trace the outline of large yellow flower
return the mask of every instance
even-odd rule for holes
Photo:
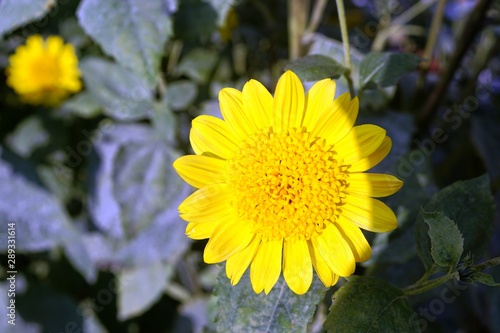
[[[21,97],[23,101],[32,104],[43,104],[49,106],[53,106],[59,103],[70,94],[81,90],[80,72],[78,68],[78,61],[72,45],[68,44],[64,44],[63,40],[57,36],[50,36],[45,40],[39,35],[34,35],[27,38],[26,44],[18,47],[15,52],[9,59],[9,66],[6,71],[7,75],[7,84],[15,90]]]
[[[363,173],[381,161],[389,153],[391,142],[384,129],[374,125],[353,126],[357,117],[359,104],[357,98],[351,99],[347,92],[334,100],[336,83],[329,79],[318,81],[305,96],[301,82],[293,72],[288,71],[279,79],[274,97],[257,81],[251,80],[244,85],[242,92],[229,88],[223,89],[218,96],[224,120],[209,116],[200,116],[193,120],[190,139],[195,155],[182,156],[174,162],[174,167],[183,179],[198,189],[179,206],[181,217],[189,222],[185,233],[193,239],[210,238],[204,252],[204,259],[208,264],[226,261],[226,273],[232,284],[236,285],[249,265],[251,282],[255,293],[269,293],[283,271],[285,281],[296,294],[303,294],[309,289],[313,277],[313,266],[325,286],[333,286],[340,276],[345,277],[354,273],[356,261],[366,261],[371,256],[371,249],[360,228],[375,232],[385,232],[397,227],[396,215],[383,203],[371,197],[381,197],[396,193],[403,183],[392,175]]]

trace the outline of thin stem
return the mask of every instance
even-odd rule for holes
[[[289,44],[289,56],[290,60],[300,57],[302,54],[302,37],[304,33],[307,19],[307,14],[309,11],[309,0],[288,0],[288,22]]]
[[[417,119],[417,125],[418,129],[414,135],[415,139],[419,138],[425,133],[427,125],[443,100],[442,96],[444,95],[452,79],[464,56],[469,49],[475,38],[478,33],[481,32],[484,25],[484,18],[493,0],[479,0],[476,5],[476,6],[468,18],[461,36],[457,43],[456,49],[451,58],[445,71],[441,76],[439,82],[430,95]]]
[[[407,296],[420,294],[435,288],[447,281],[453,279],[458,279],[459,277],[458,271],[453,273],[449,274],[430,280],[422,282],[418,282],[404,289],[404,294]]]
[[[319,25],[324,12],[324,10],[328,2],[328,0],[316,0],[314,4],[314,7],[308,24],[305,30],[304,34],[307,35],[314,33],[317,29]]]
[[[444,10],[447,0],[439,0],[436,10],[434,14],[430,29],[429,38],[428,38],[424,52],[424,60],[422,64],[422,68],[426,71],[428,68],[437,39],[441,27]]]
[[[344,75],[348,83],[349,89],[351,96],[355,96],[355,92],[353,82],[351,76],[352,67],[350,53],[350,48],[348,35],[346,18],[343,0],[336,0],[337,10],[338,8],[338,14],[340,25],[341,30],[342,40],[344,51],[344,64],[346,68]]]
[[[479,271],[481,271],[485,269],[499,265],[500,265],[500,257],[496,257],[488,260],[482,263],[475,266],[473,267]]]
[[[428,2],[424,1],[418,1],[411,7],[394,19],[388,27],[378,32],[372,45],[372,51],[382,51],[385,45],[387,39],[390,35],[399,31],[404,25],[423,12],[436,2],[436,0],[433,0]]]

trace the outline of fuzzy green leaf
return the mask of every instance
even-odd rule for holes
[[[17,0],[13,1],[5,0],[0,2],[0,37],[7,32],[11,31],[28,23],[41,18],[50,10],[57,5],[56,0]]]
[[[250,283],[248,272],[244,274],[237,286],[232,286],[223,269],[218,276],[216,288],[216,296],[218,296],[218,303],[216,317],[217,332],[305,332],[308,324],[312,319],[317,305],[322,299],[326,291],[325,287],[316,277],[306,295],[297,295],[292,292],[281,277],[269,294],[255,294]]]
[[[97,58],[87,58],[82,61],[81,66],[85,83],[88,90],[92,98],[103,107],[106,115],[118,120],[136,120],[145,118],[151,116],[153,107],[152,104],[153,92],[149,87],[147,81],[142,79],[138,75],[115,63]]]
[[[412,321],[408,320],[414,314],[402,290],[394,287],[378,279],[355,276],[351,276],[346,284],[339,289],[332,297],[333,302],[323,328],[328,332],[334,332],[338,333],[365,332],[376,333],[397,332],[401,333],[408,332],[416,332],[417,330]]]
[[[422,210],[421,213],[425,223],[427,223],[429,227],[428,233],[431,240],[431,255],[434,261],[438,266],[445,267],[454,267],[458,262],[463,252],[463,248],[464,240],[456,224],[441,212],[426,212]]]
[[[487,175],[464,181],[458,181],[443,189],[433,196],[431,200],[422,208],[426,211],[442,211],[444,215],[455,222],[464,239],[463,253],[470,253],[475,257],[481,257],[490,239],[493,229],[493,216],[494,212],[493,203],[493,198],[490,191],[489,177]],[[426,268],[430,268],[433,262],[431,251],[431,240],[429,236],[429,226],[425,221],[421,213],[417,220],[415,231],[415,235],[417,244],[417,250]]]
[[[286,70],[291,70],[297,74],[302,81],[315,81],[327,78],[337,78],[345,72],[346,68],[333,59],[323,55],[309,55],[293,61],[286,66]]]
[[[110,0],[106,1],[94,0],[84,0],[80,5],[77,14],[80,24],[84,29],[102,48],[108,54],[112,56],[121,64],[137,73],[153,87],[155,83],[155,79],[160,67],[160,60],[164,53],[164,45],[173,30],[171,16],[177,8],[176,1],[153,0],[137,1]]]
[[[400,78],[406,74],[416,69],[417,66],[421,60],[421,58],[413,54],[388,52],[378,53],[373,52],[366,55],[360,65],[360,89],[366,89],[372,87],[376,87],[381,88],[397,84]]]

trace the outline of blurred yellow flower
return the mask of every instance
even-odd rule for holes
[[[58,104],[70,94],[80,91],[82,87],[80,79],[80,72],[78,68],[78,61],[73,46],[69,44],[64,44],[62,38],[55,36],[50,36],[45,40],[39,35],[34,35],[27,38],[26,44],[18,47],[13,55],[9,56],[9,65],[6,71],[7,77],[7,84],[14,89],[17,94],[19,94],[24,102],[36,105],[42,104],[49,106],[54,106]]]
[[[224,120],[209,116],[200,116],[193,120],[190,139],[195,155],[182,156],[174,162],[174,168],[187,183],[199,189],[185,200],[179,207],[180,216],[188,222],[186,234],[193,239],[210,238],[203,254],[206,263],[226,262],[226,273],[232,284],[236,284],[249,266],[251,282],[255,293],[269,293],[277,281],[282,271],[287,284],[297,294],[304,294],[311,285],[314,269],[325,286],[334,286],[340,276],[345,277],[353,274],[356,262],[365,261],[371,256],[371,249],[360,228],[375,232],[385,232],[397,227],[396,215],[384,203],[371,197],[385,197],[401,189],[402,182],[392,175],[363,172],[379,163],[388,153],[392,144],[384,129],[374,125],[354,126],[359,107],[358,98],[351,99],[347,92],[334,100],[336,84],[333,80],[327,79],[317,82],[305,96],[300,79],[291,71],[286,71],[279,80],[274,97],[259,82],[252,80],[246,83],[241,92],[230,88],[223,89],[218,96]]]

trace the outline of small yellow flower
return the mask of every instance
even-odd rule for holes
[[[33,35],[26,39],[26,44],[18,47],[13,55],[9,56],[9,66],[6,71],[7,77],[7,84],[14,89],[26,103],[37,105],[41,104],[49,106],[53,106],[58,104],[70,94],[80,91],[82,87],[80,79],[80,72],[78,68],[78,59],[71,44],[64,44],[63,40],[57,36],[50,36],[45,40],[39,35]]]
[[[385,197],[401,189],[402,182],[392,175],[363,173],[377,164],[387,155],[391,147],[391,142],[384,129],[374,125],[353,126],[357,117],[359,104],[357,98],[351,99],[348,93],[334,99],[336,85],[333,80],[327,79],[317,82],[305,96],[301,82],[293,72],[287,70],[279,80],[274,97],[259,82],[252,80],[246,83],[241,92],[230,88],[223,89],[218,96],[224,120],[209,116],[200,116],[193,120],[189,139],[196,154],[181,157],[174,162],[174,167],[185,181],[198,189],[180,205],[179,210],[182,218],[189,222],[185,233],[193,239],[210,238],[204,252],[204,259],[208,264],[226,261],[226,273],[232,284],[236,285],[249,265],[251,282],[255,293],[269,293],[277,281],[282,271],[287,284],[297,294],[304,294],[311,285],[314,269],[325,286],[334,286],[340,276],[345,277],[353,274],[356,262],[365,261],[371,256],[371,249],[360,228],[375,232],[384,232],[397,228],[397,219],[391,209],[374,197]]]

